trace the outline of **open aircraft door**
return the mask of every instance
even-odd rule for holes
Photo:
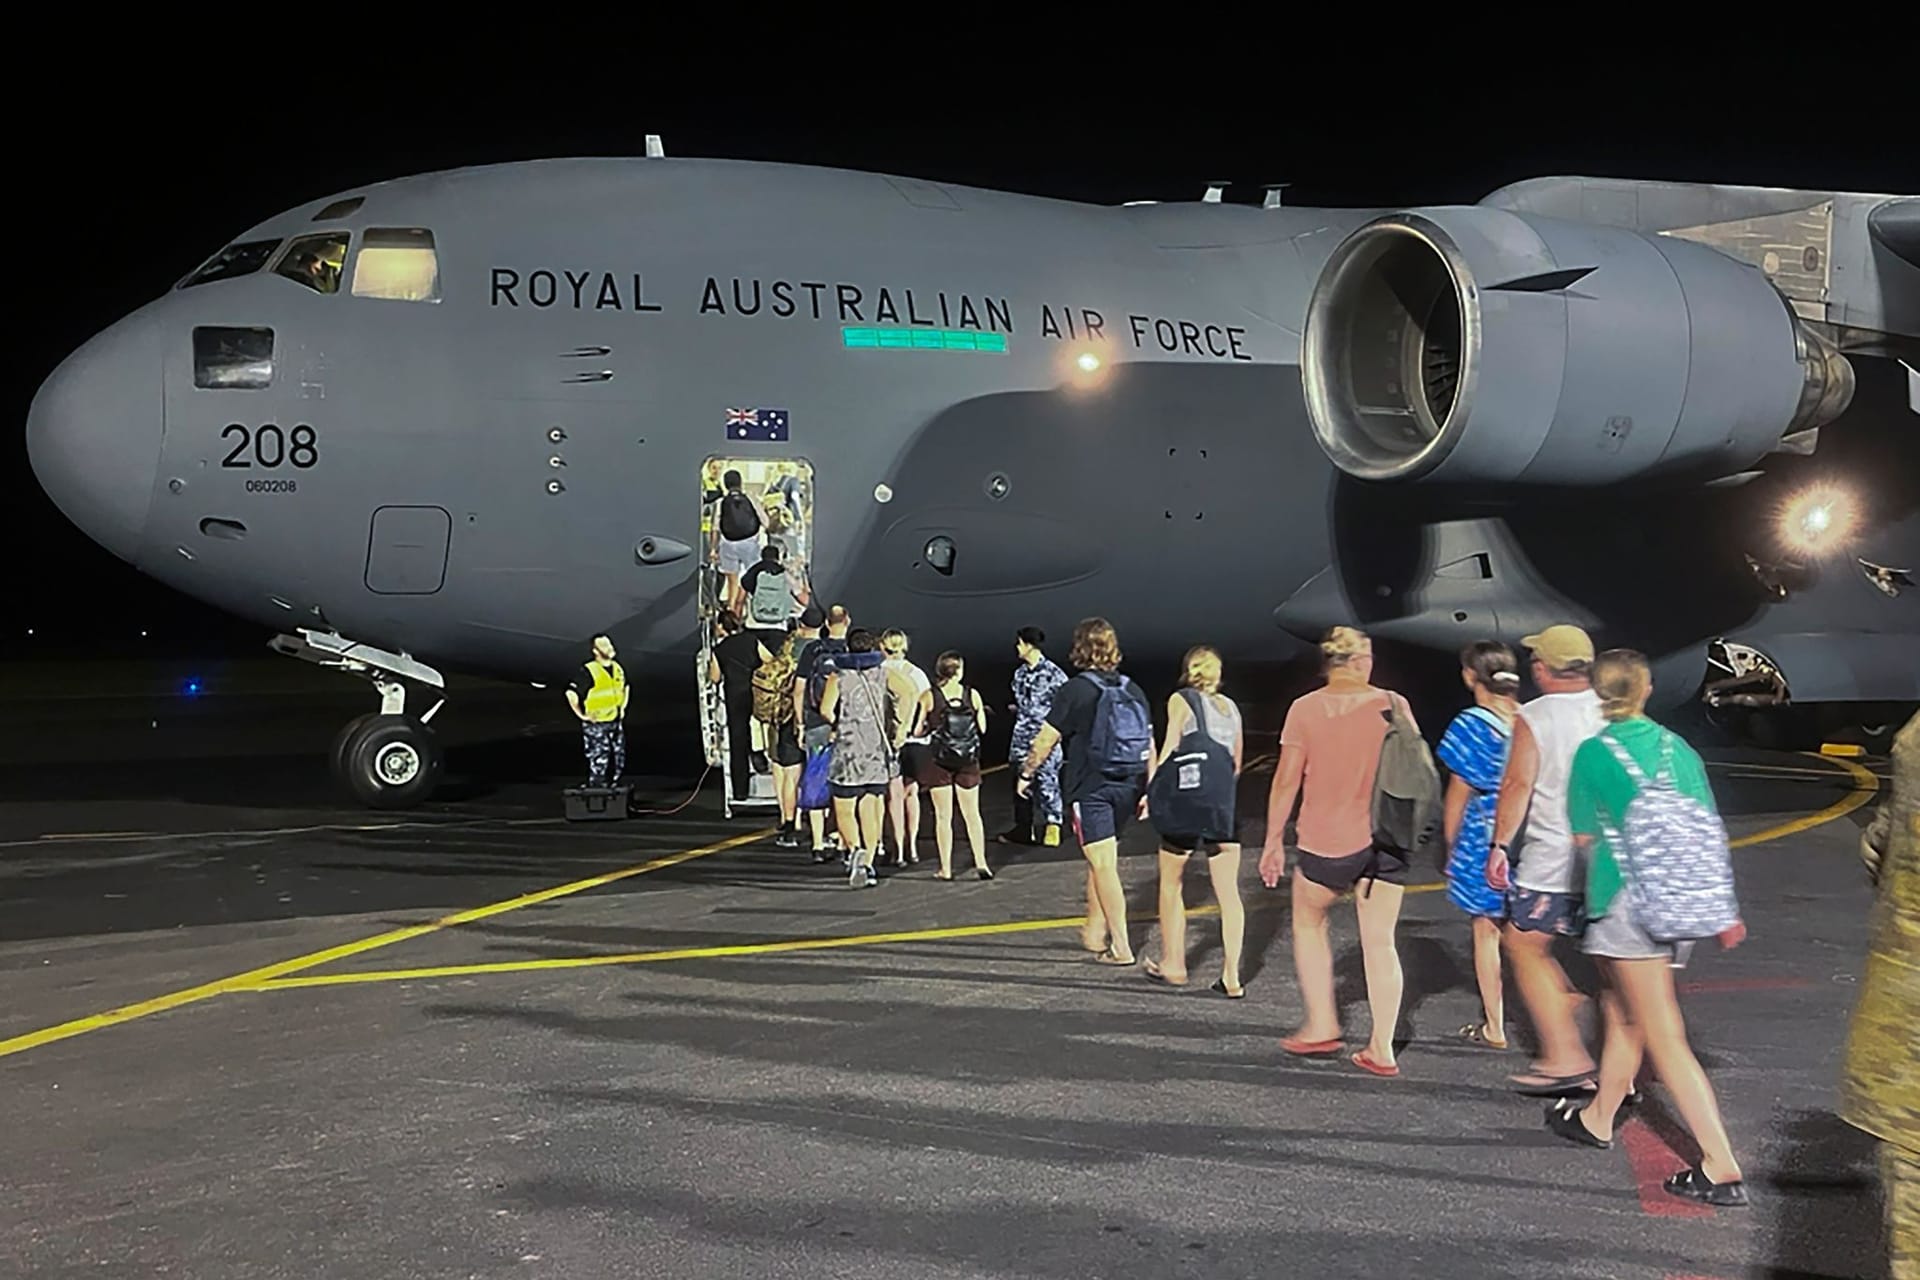
[[[744,491],[754,502],[762,518],[759,543],[778,542],[791,580],[808,585],[802,594],[810,594],[810,566],[813,543],[813,468],[805,459],[708,457],[701,467],[701,564],[697,597],[699,644],[696,669],[703,749],[707,766],[721,776],[725,813],[730,817],[737,810],[778,811],[779,803],[771,770],[772,746],[761,723],[751,720],[742,726],[729,724],[723,687],[710,680],[716,620],[733,588],[719,559],[717,531],[719,507],[727,472],[740,472]],[[753,765],[746,794],[736,794],[729,765],[732,733],[749,732]],[[785,639],[775,632],[760,632],[771,650]]]

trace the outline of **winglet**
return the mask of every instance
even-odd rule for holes
[[[650,158],[662,158],[665,154],[662,139],[660,135],[647,134],[645,138],[645,155]]]

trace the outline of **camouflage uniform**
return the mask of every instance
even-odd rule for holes
[[[607,722],[582,721],[583,741],[588,767],[588,786],[601,787],[614,785],[625,771],[624,719],[615,719]]]
[[[1878,889],[1869,924],[1869,953],[1847,1049],[1841,1113],[1846,1120],[1880,1139],[1890,1241],[1891,1273],[1895,1280],[1920,1280],[1920,1060],[1915,1046],[1920,1022],[1920,717],[1916,715],[1895,739],[1893,785],[1863,839],[1862,853]]]
[[[1067,680],[1065,673],[1049,659],[1043,657],[1031,667],[1023,663],[1016,667],[1012,682],[1016,716],[1010,743],[1010,763],[1017,776],[1050,713],[1054,696]],[[1031,816],[1040,825],[1059,826],[1065,819],[1060,785],[1061,751],[1057,745],[1035,773],[1030,794]]]

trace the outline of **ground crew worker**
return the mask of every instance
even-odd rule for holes
[[[1861,852],[1877,890],[1869,924],[1868,957],[1848,1043],[1840,1113],[1845,1120],[1879,1139],[1889,1237],[1890,1275],[1896,1280],[1920,1278],[1920,1080],[1916,1080],[1914,1039],[1920,1020],[1920,716],[1914,716],[1898,734],[1893,749],[1892,792],[1863,836]]]
[[[565,693],[569,705],[582,724],[584,750],[588,768],[588,787],[613,787],[625,770],[624,721],[630,694],[611,639],[603,635],[593,639],[591,657],[575,675]]]
[[[1037,627],[1023,627],[1016,635],[1016,650],[1019,661],[1012,680],[1015,720],[1011,738],[1009,760],[1017,773],[1052,710],[1053,698],[1069,677],[1043,653],[1044,633]],[[1016,795],[1012,829],[997,838],[1001,843],[1058,845],[1065,812],[1060,787],[1061,752],[1057,748],[1047,755],[1035,774],[1029,796]]]

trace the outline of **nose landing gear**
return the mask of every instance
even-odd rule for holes
[[[394,654],[329,633],[303,630],[296,635],[278,635],[270,644],[276,652],[362,676],[370,681],[381,695],[382,710],[352,719],[335,738],[329,758],[333,775],[361,804],[378,809],[406,809],[428,798],[439,780],[444,756],[429,723],[444,703],[444,679],[438,672],[403,654]],[[408,683],[422,686],[433,695],[432,705],[420,716],[407,713]]]

